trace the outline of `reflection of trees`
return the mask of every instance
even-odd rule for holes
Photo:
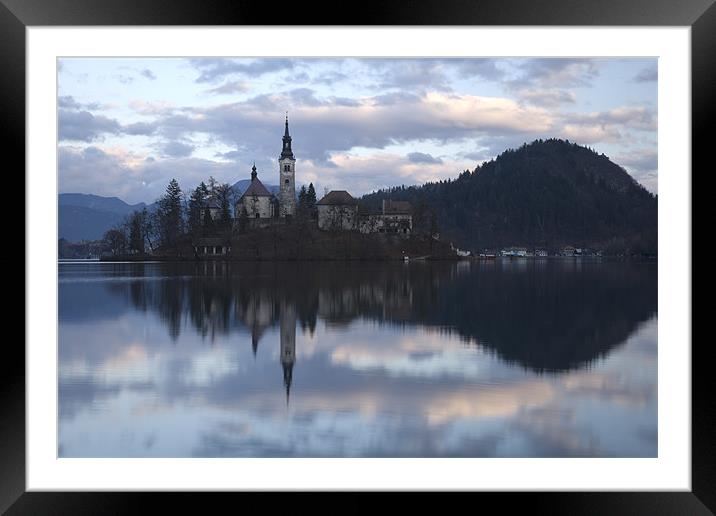
[[[487,263],[427,263],[406,265],[395,263],[261,263],[137,264],[123,265],[123,274],[131,276],[129,282],[109,282],[114,292],[124,289],[133,305],[142,310],[154,310],[164,321],[173,337],[178,337],[184,320],[202,335],[228,334],[243,328],[251,332],[254,352],[265,329],[278,325],[281,314],[289,306],[303,331],[313,332],[319,318],[329,324],[346,324],[358,317],[401,325],[423,325],[454,333],[469,341],[476,341],[505,359],[536,370],[564,370],[587,363],[603,355],[620,343],[642,322],[654,314],[657,308],[656,266],[627,263],[583,263],[570,261],[527,261]]]

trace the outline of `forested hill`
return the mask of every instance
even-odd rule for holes
[[[627,172],[604,155],[568,141],[551,139],[540,140],[504,152],[495,159],[479,166],[473,171],[465,171],[455,179],[406,188],[400,187],[368,194],[361,199],[361,204],[367,209],[377,209],[382,199],[407,200],[413,204],[416,229],[428,230],[434,213],[440,234],[461,247],[474,250],[510,246],[543,246],[553,248],[565,245],[596,248],[611,252],[624,252],[657,254],[657,198],[634,180]]]

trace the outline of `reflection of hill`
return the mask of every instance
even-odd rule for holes
[[[171,335],[178,336],[184,320],[202,335],[233,332],[246,327],[253,334],[254,350],[265,329],[278,324],[282,306],[295,307],[297,322],[303,330],[313,331],[319,318],[329,324],[346,324],[358,317],[389,323],[438,327],[493,350],[501,357],[535,370],[563,370],[580,366],[608,353],[657,310],[656,265],[625,263],[583,263],[568,260],[456,264],[452,263],[393,264],[389,263],[263,263],[123,264],[124,274],[137,277],[126,282],[108,282],[111,291],[123,288],[136,308],[155,310],[165,322]]]

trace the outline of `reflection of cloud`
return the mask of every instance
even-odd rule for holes
[[[438,397],[431,399],[425,410],[428,422],[433,425],[445,423],[463,419],[474,419],[504,417],[510,416],[532,407],[542,405],[550,401],[554,394],[553,389],[548,383],[540,381],[530,381],[513,384],[487,386],[472,390],[467,389],[450,393],[443,397]]]

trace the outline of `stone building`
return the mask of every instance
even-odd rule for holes
[[[288,116],[286,116],[285,127],[285,132],[283,138],[283,142],[282,151],[279,158],[279,177],[280,181],[279,200],[279,216],[285,218],[295,216],[296,210],[295,171],[295,165],[296,161],[292,151],[291,145],[292,139],[289,133],[288,120]]]
[[[409,202],[399,201],[383,200],[381,210],[377,212],[365,212],[359,213],[358,224],[358,228],[361,233],[386,233],[407,236],[412,233],[412,208]]]
[[[358,228],[358,201],[350,195],[347,191],[341,190],[332,190],[316,203],[318,214],[318,225],[319,229],[328,230],[354,230]]]
[[[253,165],[251,175],[251,182],[249,186],[237,202],[235,206],[235,216],[238,222],[243,218],[248,220],[252,226],[257,226],[256,221],[265,221],[277,216],[277,201],[275,197],[262,183],[257,176],[256,166]]]

